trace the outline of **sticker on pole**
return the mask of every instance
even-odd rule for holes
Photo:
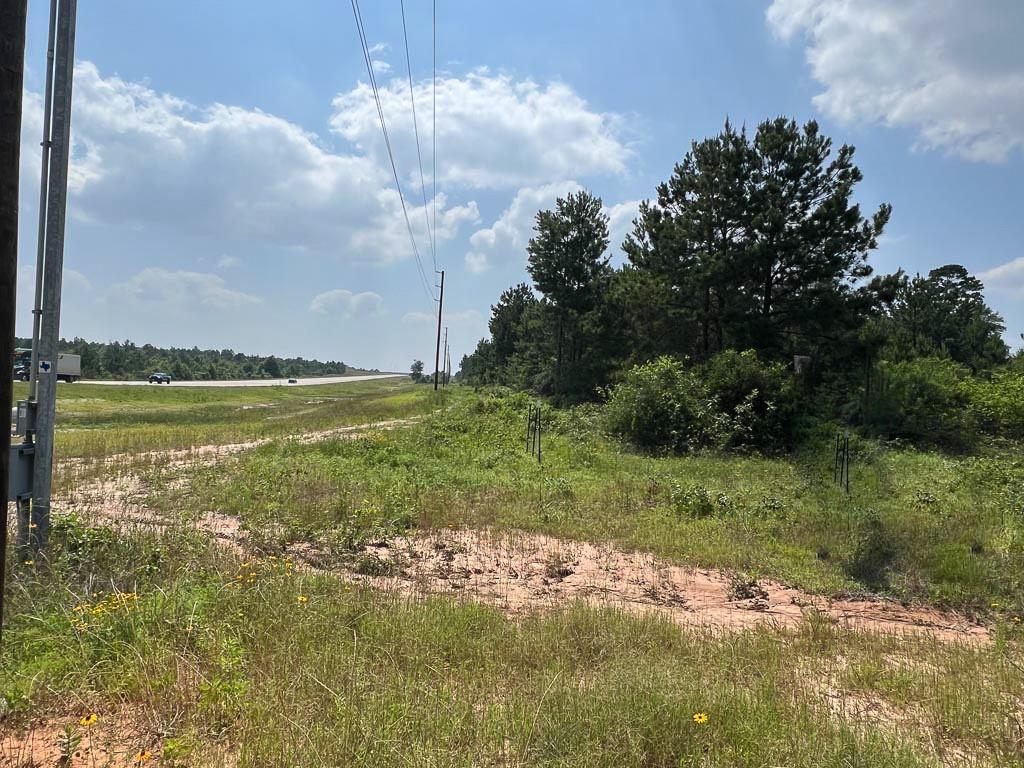
[[[42,373],[49,373],[52,369],[52,362],[45,360],[40,360],[38,364],[39,372]]]

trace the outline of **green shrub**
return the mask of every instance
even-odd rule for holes
[[[688,370],[680,359],[665,357],[630,369],[622,382],[612,390],[605,412],[607,426],[611,432],[643,448],[665,447],[681,451],[699,447],[776,449],[787,445],[790,436],[794,403],[791,378],[783,365],[761,362],[752,351],[738,352],[731,350],[716,355],[700,366]]]
[[[918,445],[930,445],[960,451],[969,449],[978,439],[977,420],[971,406],[971,383],[968,368],[950,360],[941,358],[920,358],[896,363],[883,363],[881,367],[881,388],[864,405],[862,421],[869,432],[907,440]]]
[[[752,447],[762,449],[776,449],[788,446],[795,407],[792,377],[783,364],[761,362],[753,350],[742,351],[726,350],[712,357],[695,371],[709,397],[714,398],[718,408],[725,417],[725,428],[720,441],[726,447]]]
[[[1013,438],[1024,438],[1024,371],[1008,369],[995,372],[989,379],[975,379],[970,386],[971,407],[981,427],[987,432]]]
[[[706,436],[717,412],[699,381],[685,367],[681,360],[669,357],[662,357],[654,361],[633,367],[626,373],[623,381],[611,391],[605,411],[606,424],[610,431],[642,448],[668,448],[683,451],[706,443]]]

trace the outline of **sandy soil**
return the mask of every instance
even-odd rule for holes
[[[726,572],[691,568],[666,563],[646,553],[626,552],[609,545],[560,540],[548,536],[518,532],[497,533],[484,530],[441,530],[403,539],[391,545],[368,548],[363,557],[377,558],[393,567],[367,568],[365,560],[359,570],[393,571],[387,576],[349,576],[376,586],[420,594],[437,592],[459,595],[493,605],[514,616],[532,610],[557,607],[579,599],[591,605],[620,607],[635,612],[660,614],[683,626],[733,630],[765,625],[792,628],[806,620],[809,613],[848,629],[905,635],[927,635],[946,641],[974,644],[991,640],[991,630],[957,614],[928,607],[906,607],[890,601],[833,599],[813,595],[771,581],[745,582]]]

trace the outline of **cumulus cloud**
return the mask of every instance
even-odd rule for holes
[[[315,295],[310,304],[310,311],[320,314],[329,314],[347,318],[372,316],[380,313],[383,302],[382,297],[378,294],[370,291],[355,293],[345,289],[334,289]]]
[[[252,241],[338,255],[357,262],[384,263],[412,257],[398,194],[389,184],[389,173],[375,158],[365,154],[342,154],[327,150],[315,135],[284,119],[259,111],[217,104],[203,108],[139,84],[101,75],[94,63],[82,62],[76,67],[74,145],[69,179],[73,215],[81,219],[121,226],[164,228],[193,235]],[[25,175],[38,183],[37,152],[40,107],[38,97],[28,94],[24,136]],[[461,223],[475,220],[475,202],[449,211],[444,196],[437,196],[438,241],[454,237]],[[410,208],[410,216],[423,218],[423,206]]]
[[[984,283],[987,292],[1024,299],[1024,255],[980,273],[976,276]]]
[[[241,260],[237,257],[226,254],[224,254],[217,260],[217,267],[221,269],[227,269],[235,267],[241,264]]]
[[[125,282],[113,285],[106,298],[108,302],[119,302],[137,306],[160,308],[168,307],[181,308],[203,308],[219,310],[235,309],[260,303],[261,298],[229,288],[224,279],[214,274],[185,271],[171,271],[163,268],[151,267],[143,270]]]
[[[629,200],[605,208],[605,212],[609,219],[609,250],[614,254],[620,253],[622,243],[627,235],[633,231],[633,220],[637,217],[641,200]]]
[[[464,77],[442,77],[437,80],[437,174],[439,182],[476,188],[495,188],[537,185],[575,176],[623,172],[632,152],[619,136],[620,116],[595,111],[567,85],[558,82],[542,86],[530,80],[520,80],[479,70]],[[335,98],[332,128],[360,148],[378,158],[386,156],[371,86],[363,84]],[[380,96],[400,168],[417,167],[407,80],[397,78],[388,84],[381,84]],[[414,88],[421,126],[431,125],[432,84],[428,81],[417,84]]]
[[[536,214],[539,210],[553,207],[557,198],[582,189],[576,181],[568,180],[535,187],[527,187],[519,190],[510,204],[490,227],[477,230],[470,238],[470,250],[464,258],[468,271],[479,273],[488,270],[496,259],[525,259],[524,250],[531,236]]]
[[[520,189],[510,204],[490,227],[477,230],[470,238],[470,249],[464,257],[467,270],[474,273],[484,272],[500,261],[513,261],[520,262],[525,259],[525,249],[532,236],[536,213],[540,210],[553,208],[557,199],[571,193],[583,189],[576,181],[568,180],[545,185]],[[603,209],[609,220],[609,253],[618,253],[625,235],[632,230],[632,220],[637,214],[639,201],[626,201]]]
[[[831,116],[846,122],[878,122],[891,126],[907,126],[917,131],[921,147],[940,149],[973,160],[1000,162],[1024,147],[1024,49],[1018,40],[1024,26],[1024,5],[1016,0],[992,0],[982,3],[971,0],[908,0],[899,3],[886,0],[775,0],[766,12],[769,25],[783,40],[803,35],[813,76],[825,89],[814,99],[815,105]]]
[[[379,74],[385,74],[391,71],[391,64],[385,60],[375,59],[371,63],[375,72]]]

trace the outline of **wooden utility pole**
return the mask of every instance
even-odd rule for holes
[[[12,367],[14,352],[15,310],[17,277],[19,179],[27,0],[0,0],[0,366],[0,405],[7,420],[13,397]],[[0,485],[3,495],[3,515],[0,521],[0,633],[2,631],[7,545],[10,442],[9,423],[0,430]]]
[[[440,357],[441,333],[441,328],[443,305],[444,283],[445,272],[442,269],[440,273],[441,278],[440,283],[440,293],[438,307],[437,334],[437,339],[435,357],[434,390],[438,391],[439,381]]]

